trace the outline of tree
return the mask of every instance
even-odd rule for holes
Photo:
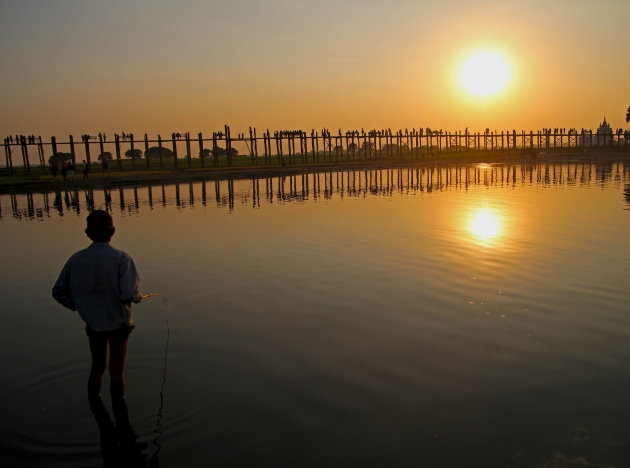
[[[358,147],[359,146],[355,143],[349,143],[348,146],[347,151],[350,153],[354,153],[357,151]]]
[[[199,155],[201,159],[202,158],[207,158],[211,156],[211,150],[207,148],[205,148],[201,150]]]
[[[211,152],[214,157],[219,157],[224,156],[226,155],[226,151],[224,148],[217,146],[213,148]]]
[[[220,157],[225,156],[228,154],[225,148],[223,148],[218,146],[211,150],[211,154],[216,157]],[[230,148],[230,156],[234,157],[238,155],[238,150],[235,148]]]
[[[159,159],[161,155],[162,159],[170,159],[174,158],[174,154],[172,150],[164,147],[158,147],[154,146],[147,149],[145,156],[150,159]]]
[[[626,117],[626,123],[630,123],[630,105],[627,110]]]
[[[142,151],[139,149],[130,149],[125,152],[125,156],[131,159],[141,159],[142,157]]]
[[[57,152],[50,156],[48,160],[49,164],[55,166],[62,165],[64,162],[73,160],[72,159],[72,155],[69,153],[61,152]]]
[[[111,152],[104,152],[100,154],[99,154],[97,158],[100,161],[110,161],[114,158],[113,157]]]

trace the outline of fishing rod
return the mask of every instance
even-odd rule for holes
[[[156,449],[155,453],[150,457],[149,461],[150,467],[153,462],[157,463],[157,456],[161,450],[162,447],[158,440],[163,436],[164,432],[162,429],[162,413],[164,402],[164,388],[166,380],[166,368],[170,334],[170,330],[168,318],[168,313],[166,316],[167,336],[164,359],[162,381],[160,391],[160,406],[156,414],[156,426],[153,432],[157,435],[153,440],[153,444],[155,445]],[[158,293],[149,293],[140,297],[143,299],[154,296],[161,296],[165,310],[165,311],[170,312],[165,295]]]
[[[154,296],[162,296],[164,299],[165,301],[165,296],[159,293],[148,293],[150,294],[142,295],[141,297],[142,299]]]

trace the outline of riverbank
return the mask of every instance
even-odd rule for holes
[[[461,164],[484,164],[502,163],[525,164],[588,162],[599,163],[620,160],[630,160],[630,149],[626,151],[596,151],[564,152],[556,151],[535,154],[527,152],[493,153],[461,153],[454,155],[447,155],[441,152],[440,157],[426,157],[422,159],[377,159],[299,164],[262,166],[252,166],[166,170],[131,170],[103,172],[92,170],[88,179],[84,179],[79,171],[72,179],[63,180],[60,174],[56,177],[33,170],[33,174],[20,176],[16,175],[0,177],[0,193],[50,192],[57,190],[77,190],[127,186],[139,186],[208,180],[241,179],[287,176],[329,171],[349,171],[403,167],[434,167],[438,165]]]

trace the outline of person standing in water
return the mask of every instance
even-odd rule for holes
[[[110,347],[109,368],[111,383],[110,389],[113,402],[124,400],[124,378],[123,374],[128,338],[133,328],[132,303],[139,303],[142,298],[139,292],[139,277],[133,259],[126,253],[111,246],[110,242],[115,230],[112,218],[108,213],[102,210],[96,210],[88,215],[86,233],[93,242],[90,246],[72,255],[63,268],[52,290],[53,297],[61,304],[71,310],[77,311],[86,324],[86,333],[89,339],[92,359],[90,375],[88,381],[88,395],[91,405],[101,402],[101,393],[102,379],[107,363],[107,348]]]

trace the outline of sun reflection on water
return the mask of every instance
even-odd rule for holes
[[[486,207],[478,209],[470,213],[470,219],[468,227],[468,231],[472,234],[474,240],[484,244],[493,244],[500,238],[504,230],[503,218],[499,211]]]

